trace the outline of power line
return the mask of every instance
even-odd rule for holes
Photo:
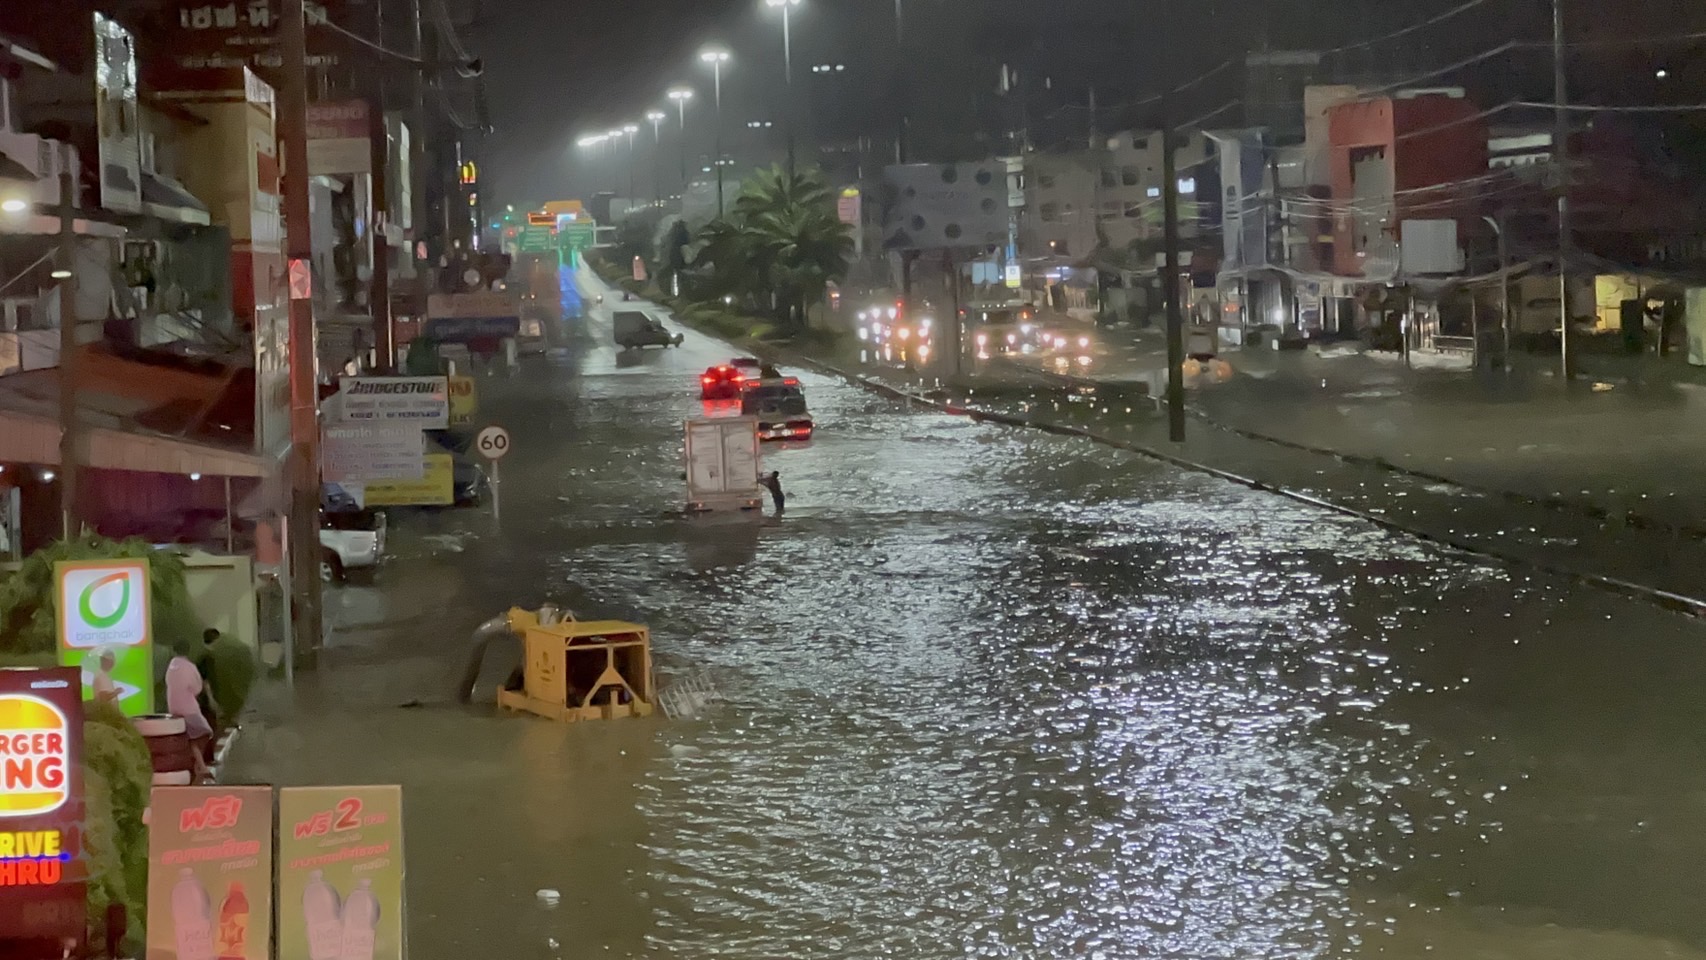
[[[1459,6],[1428,19],[1381,36],[1336,47],[1321,52],[1323,57],[1330,56],[1351,50],[1358,49],[1401,37],[1452,18],[1469,10],[1483,5],[1490,0],[1469,0]]]
[[[1706,111],[1706,103],[1663,105],[1658,104],[1632,105],[1569,104],[1561,105],[1548,102],[1532,101],[1519,101],[1518,106],[1556,110],[1560,109],[1571,112],[1620,112],[1643,113],[1684,112],[1699,112]]]
[[[385,55],[419,66],[424,66],[425,62],[417,57],[390,49],[376,42],[358,34],[332,21],[329,16],[315,22]]]
[[[1431,79],[1453,71],[1532,45],[1526,42],[1510,41],[1500,45],[1443,67],[1421,73],[1384,85],[1359,91],[1359,99],[1371,99],[1411,85],[1419,81]]]

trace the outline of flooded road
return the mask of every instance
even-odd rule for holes
[[[1706,774],[1699,731],[1706,727],[1706,634],[1697,623],[1560,581],[1477,564],[1348,519],[1087,443],[914,410],[827,378],[801,373],[820,429],[811,444],[767,453],[789,494],[786,517],[730,526],[681,518],[680,420],[700,413],[695,376],[729,349],[691,333],[682,349],[618,356],[600,314],[594,344],[483,387],[481,419],[508,427],[516,450],[503,464],[502,523],[469,510],[398,518],[399,556],[373,585],[341,588],[330,599],[341,625],[319,674],[271,692],[233,758],[235,776],[283,783],[400,782],[406,786],[410,951],[413,958],[1261,958],[1306,957],[1616,958],[1706,957]],[[708,670],[727,699],[704,719],[563,725],[454,706],[450,693],[474,626],[503,608],[545,600],[650,624],[664,671]],[[493,658],[482,692],[510,668]]]

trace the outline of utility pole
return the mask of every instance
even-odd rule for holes
[[[60,226],[58,275],[60,340],[59,347],[60,495],[63,539],[69,540],[78,533],[76,503],[81,445],[78,405],[77,358],[76,253],[75,232],[76,178],[70,148],[62,152],[60,182]]]
[[[1185,420],[1182,366],[1184,359],[1183,315],[1180,299],[1179,281],[1180,265],[1180,242],[1178,218],[1178,189],[1175,153],[1176,147],[1176,132],[1173,127],[1171,93],[1162,99],[1162,129],[1164,225],[1164,256],[1162,284],[1166,308],[1166,340],[1168,364],[1168,376],[1166,392],[1170,440],[1177,443],[1185,441]],[[1172,83],[1169,75],[1163,82]]]
[[[1569,277],[1569,265],[1572,254],[1573,240],[1569,216],[1569,183],[1570,177],[1568,139],[1569,132],[1563,0],[1553,0],[1554,103],[1553,160],[1558,180],[1557,208],[1559,232],[1560,350],[1560,375],[1567,382],[1571,376]]]
[[[312,252],[307,165],[306,116],[306,42],[303,0],[281,0],[282,67],[278,117],[283,165],[282,185],[289,284],[289,348],[292,440],[292,499],[288,537],[294,616],[294,652],[303,667],[315,667],[321,646],[321,582],[319,576],[319,434],[315,328],[311,284]]]
[[[372,259],[369,295],[376,368],[384,373],[394,370],[396,361],[395,333],[392,321],[389,273],[390,249],[387,235],[389,219],[389,160],[388,133],[385,120],[385,86],[383,76],[386,65],[383,59],[377,59],[370,73],[369,96],[370,177],[373,218],[369,227]],[[375,4],[375,40],[381,47],[385,44],[383,2]]]

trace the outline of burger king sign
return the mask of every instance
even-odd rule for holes
[[[84,925],[85,868],[81,858],[82,683],[75,668],[0,669],[0,956],[7,955],[7,938],[46,938],[81,937]]]

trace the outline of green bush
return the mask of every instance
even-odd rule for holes
[[[152,784],[151,756],[145,741],[126,717],[109,703],[87,703],[84,727],[84,766],[91,824],[96,807],[95,796],[98,785],[103,815],[111,822],[111,837],[102,840],[105,855],[113,857],[117,868],[102,876],[99,884],[91,884],[89,906],[91,919],[97,922],[103,917],[107,902],[122,902],[126,906],[132,929],[140,930],[144,919],[148,862],[148,833],[143,820]]]
[[[239,717],[251,692],[256,674],[256,664],[251,650],[239,640],[221,635],[213,644],[206,646],[200,657],[196,659],[197,666],[207,684],[210,696],[218,710],[222,723],[229,724]]]

